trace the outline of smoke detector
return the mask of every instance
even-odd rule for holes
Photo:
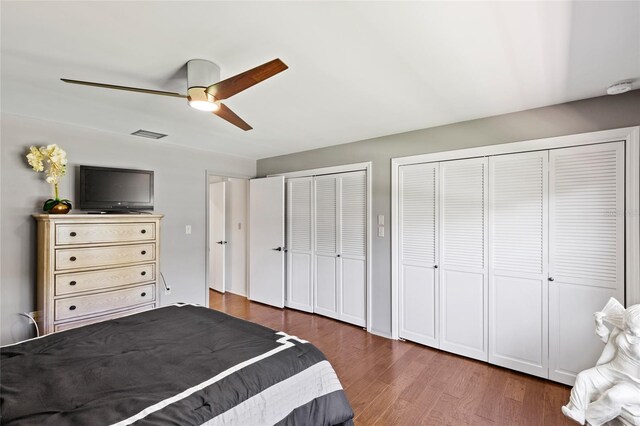
[[[608,95],[615,95],[624,93],[630,91],[632,88],[632,81],[630,80],[625,80],[627,81],[623,81],[616,83],[615,83],[609,86],[606,91]]]

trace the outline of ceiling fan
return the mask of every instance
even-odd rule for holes
[[[212,62],[200,59],[195,59],[187,62],[187,94],[124,86],[99,83],[61,78],[63,82],[67,83],[150,94],[182,98],[186,98],[190,106],[196,109],[210,112],[238,127],[246,131],[253,128],[220,101],[230,98],[230,97],[287,69],[289,67],[279,59],[275,59],[259,66],[224,80],[220,81],[220,67]]]

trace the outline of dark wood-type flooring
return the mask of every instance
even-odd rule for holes
[[[360,328],[324,317],[287,309],[282,310],[253,302],[239,296],[227,293],[223,295],[210,291],[210,307],[234,316],[252,321],[277,330],[281,330],[309,341],[322,350],[334,367],[355,413],[355,425],[553,425],[576,425],[562,415],[560,407],[568,401],[570,387],[408,342],[396,341],[369,334]]]

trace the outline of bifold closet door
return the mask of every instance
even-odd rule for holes
[[[493,156],[489,160],[490,237],[489,242],[489,362],[542,377],[548,377],[548,283],[547,279],[548,249],[548,151]]]
[[[624,218],[625,214],[624,195],[624,142],[616,142],[553,150],[549,152],[550,204],[549,223],[550,227],[549,298],[549,333],[549,379],[573,385],[576,374],[582,370],[594,366],[603,348],[602,343],[594,333],[593,313],[601,309],[610,297],[615,297],[624,304]]]
[[[339,318],[339,300],[338,278],[340,274],[338,270],[338,241],[339,225],[338,202],[338,178],[334,175],[314,177],[315,209],[315,235],[314,272],[314,312],[334,318]]]
[[[313,313],[313,197],[313,180],[310,176],[301,178],[291,178],[287,182],[287,267],[286,306]]]
[[[401,166],[399,170],[399,203],[398,207],[399,221],[398,239],[399,255],[399,266],[398,271],[400,314],[399,337],[434,347],[439,347],[439,300],[437,267],[438,261],[438,198],[439,164],[435,163]]]
[[[367,216],[366,171],[361,171],[338,174],[339,214],[338,269],[340,273],[339,286],[339,319],[360,326],[366,326],[366,250],[367,236],[366,232]]]
[[[440,286],[440,348],[444,350],[484,361],[488,360],[488,324],[487,241],[487,158],[475,158],[466,160],[446,161],[440,163]]]

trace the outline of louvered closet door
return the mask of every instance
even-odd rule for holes
[[[309,312],[313,311],[312,285],[313,279],[313,258],[312,253],[313,245],[313,207],[312,203],[313,197],[313,180],[310,176],[302,178],[292,178],[287,181],[287,279],[286,306]]]
[[[489,271],[489,362],[542,377],[548,377],[548,283],[547,279],[548,245],[548,151],[495,156],[489,159],[490,206]]]
[[[620,142],[550,150],[550,245],[549,286],[550,378],[571,385],[577,372],[595,365],[603,347],[601,342],[594,333],[593,313],[600,310],[612,295],[624,304],[624,144]]]
[[[366,177],[366,171],[351,172],[338,175],[339,189],[340,231],[338,269],[340,273],[339,288],[339,319],[360,326],[366,326],[366,220],[367,216]]]
[[[440,278],[440,345],[441,349],[482,360],[488,360],[487,311],[488,288],[487,283],[487,158],[440,162],[440,217],[441,221],[440,252],[441,267]]]
[[[437,206],[439,169],[438,163],[401,166],[399,170],[399,265],[398,272],[400,313],[399,336],[403,338],[434,347],[439,347],[438,311],[438,277],[436,266],[438,262],[437,238],[438,232],[438,210]]]
[[[338,293],[338,242],[339,222],[337,193],[338,195],[338,178],[334,175],[314,177],[315,195],[315,251],[314,286],[315,290],[314,299],[314,312],[338,319],[339,314]]]

